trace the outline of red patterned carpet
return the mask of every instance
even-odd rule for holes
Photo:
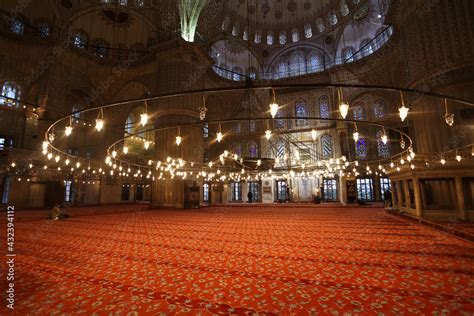
[[[320,314],[407,315],[424,314],[437,315],[474,313],[474,244],[401,220],[375,208],[322,208],[220,207],[202,210],[184,211],[147,211],[74,217],[63,221],[25,220],[16,223],[16,294],[15,315],[93,315],[164,315],[263,314]],[[1,269],[2,309],[5,305],[5,269]],[[4,308],[0,315],[10,314]]]

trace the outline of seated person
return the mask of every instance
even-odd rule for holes
[[[68,214],[64,213],[61,212],[60,205],[57,203],[56,203],[51,210],[50,214],[50,218],[53,220],[57,220],[67,218],[70,216]]]

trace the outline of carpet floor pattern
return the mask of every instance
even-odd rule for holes
[[[421,315],[474,315],[474,244],[394,217],[377,208],[273,208],[269,207],[239,208],[216,207],[202,210],[184,211],[161,210],[73,217],[63,221],[41,220],[18,222],[16,228],[15,315],[215,315],[219,314],[260,315]],[[1,316],[10,314],[5,308],[5,291],[2,290]],[[2,268],[0,286],[5,289],[6,271]]]

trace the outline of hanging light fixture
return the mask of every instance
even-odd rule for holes
[[[456,149],[456,154],[455,158],[459,163],[462,159],[461,154],[460,156],[458,152]]]
[[[359,134],[357,129],[357,125],[354,123],[355,128],[355,132],[353,134],[353,138],[355,142],[357,142],[359,138]]]
[[[440,164],[441,163],[443,165],[445,165],[446,161],[444,158],[443,154],[441,154]]]
[[[129,148],[126,146],[124,146],[122,150],[123,150],[123,152],[125,155],[128,154]]]
[[[403,138],[403,135],[401,135],[400,143],[400,147],[401,149],[405,149],[406,145],[406,144]]]
[[[72,124],[72,117],[70,117],[70,119],[69,126],[68,124],[65,128],[65,133],[66,137],[70,136],[72,132],[73,129]]]
[[[317,133],[316,130],[312,129],[311,134],[312,140],[315,141],[317,137]]]
[[[147,139],[144,143],[144,146],[145,150],[148,150],[150,146],[150,143]]]
[[[55,158],[55,162],[58,163],[60,159],[60,157],[58,154]]]
[[[267,140],[271,140],[270,139],[272,135],[272,134],[271,130],[267,129],[265,132],[265,136]]]
[[[149,116],[148,118],[147,109],[147,102],[146,100],[144,101],[145,105],[145,112],[141,114],[140,115],[140,122],[142,126],[145,126],[147,124],[148,120]]]
[[[96,125],[95,127],[97,131],[101,131],[103,128],[104,127],[103,112],[102,108],[101,108],[96,119]]]
[[[342,118],[345,119],[347,116],[349,108],[349,104],[343,100],[343,93],[341,88],[339,88],[338,91],[339,99],[340,101],[339,110]]]
[[[381,140],[384,145],[386,145],[388,142],[388,137],[385,131],[385,129],[383,129],[383,133],[381,137]]]
[[[221,126],[219,123],[219,130],[216,135],[216,138],[217,142],[221,142],[222,138],[223,140],[223,135],[221,131]]]
[[[405,106],[403,96],[402,91],[400,91],[401,101],[402,106],[398,108],[399,112],[399,115],[401,119],[402,122],[407,118],[409,110],[409,108]]]
[[[279,106],[276,102],[276,98],[274,89],[272,89],[272,101],[269,105],[270,111],[270,115],[271,113],[272,118],[275,118],[278,112]]]
[[[179,146],[181,144],[182,140],[182,138],[180,134],[180,127],[178,127],[178,135],[176,137],[176,145]]]
[[[451,127],[454,123],[454,113],[449,114],[448,111],[447,103],[447,99],[445,97],[444,101],[445,107],[445,113],[444,118],[447,125]]]

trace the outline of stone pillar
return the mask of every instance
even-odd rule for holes
[[[455,179],[455,187],[457,203],[457,208],[459,216],[459,220],[466,221],[468,217],[465,203],[463,187],[462,183],[462,179],[460,176],[456,176]]]
[[[338,183],[339,181],[339,198],[340,202],[342,205],[346,205],[347,201],[347,192],[346,181],[345,177],[340,177]]]
[[[403,180],[404,184],[404,191],[403,193],[405,197],[405,208],[410,209],[410,200],[409,189],[408,182],[405,178],[405,180]]]
[[[403,194],[405,194],[401,189],[401,184],[403,181],[404,180],[401,180],[397,181],[397,192],[398,198],[397,196],[398,204],[397,202],[398,208],[400,211],[403,206],[402,203],[402,198]]]
[[[413,181],[414,188],[414,192],[416,211],[416,216],[421,218],[423,217],[422,202],[420,189],[419,180],[418,178],[414,178]]]

